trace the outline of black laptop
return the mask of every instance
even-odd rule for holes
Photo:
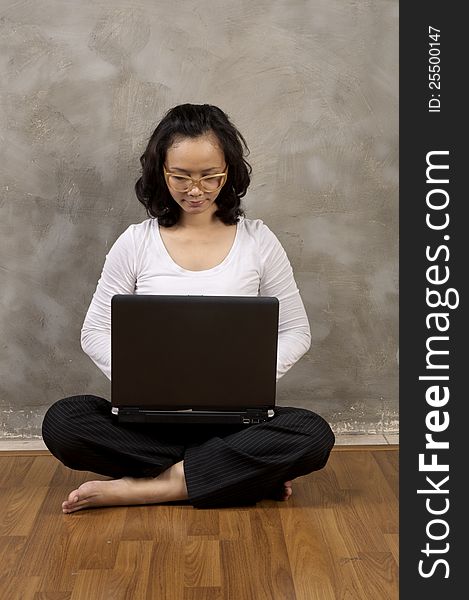
[[[214,423],[250,424],[264,422],[274,416],[275,405],[279,302],[275,297],[160,295],[125,295],[114,295],[111,302],[111,395],[112,413],[119,422]]]

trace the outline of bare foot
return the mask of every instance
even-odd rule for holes
[[[84,483],[70,493],[67,500],[62,503],[62,511],[68,514],[82,509],[106,506],[146,504],[150,504],[187,499],[187,493],[182,460],[155,478],[137,478],[125,477],[120,479],[105,481],[90,481]]]
[[[292,494],[292,481],[288,481],[284,483],[284,494],[282,499],[287,501]]]

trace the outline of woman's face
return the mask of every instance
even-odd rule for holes
[[[166,170],[172,174],[189,176],[195,179],[210,175],[223,173],[227,168],[223,151],[217,137],[211,132],[196,138],[183,138],[173,143],[167,150],[165,166]],[[186,192],[177,192],[168,186],[168,190],[175,201],[187,214],[200,214],[208,211],[213,214],[217,209],[215,202],[222,188],[214,192],[205,191],[195,184]]]

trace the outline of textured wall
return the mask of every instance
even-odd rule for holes
[[[60,397],[85,392],[109,396],[109,383],[79,347],[80,329],[109,247],[127,225],[147,218],[132,189],[139,174],[139,158],[156,123],[170,106],[184,102],[213,103],[226,110],[250,145],[253,180],[245,202],[248,217],[264,219],[287,248],[311,322],[313,343],[310,351],[278,384],[278,402],[312,408],[327,418],[336,432],[397,432],[398,415],[398,303],[398,0],[271,0],[235,2],[128,0],[56,0],[12,2],[0,1],[0,342],[0,380],[1,437],[37,437],[46,407]]]

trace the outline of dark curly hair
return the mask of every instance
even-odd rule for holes
[[[167,187],[163,172],[167,150],[178,138],[195,138],[212,131],[218,139],[223,151],[228,169],[227,181],[214,202],[219,206],[215,214],[224,224],[235,224],[244,213],[240,205],[250,183],[251,165],[245,160],[243,148],[249,155],[249,149],[244,138],[221,109],[215,106],[207,104],[198,105],[185,103],[170,109],[157,126],[150,138],[144,153],[140,158],[142,174],[135,184],[135,190],[138,200],[145,206],[148,216],[157,218],[160,225],[170,227],[176,224],[179,220],[181,209],[172,197]]]

